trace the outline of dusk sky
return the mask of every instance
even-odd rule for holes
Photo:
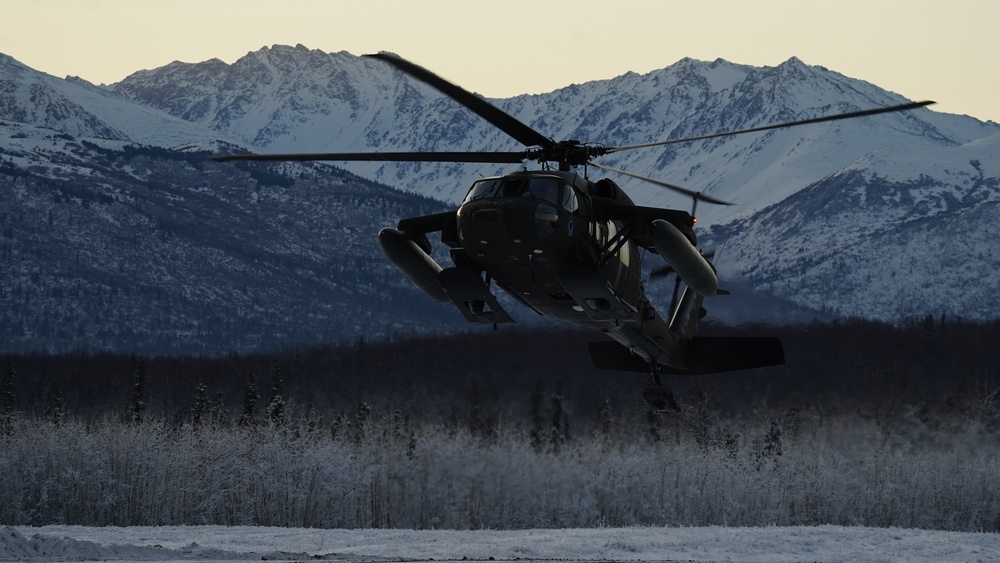
[[[356,54],[393,51],[475,92],[492,98],[546,92],[574,83],[610,78],[631,71],[643,73],[670,65],[685,57],[711,61],[717,58],[755,66],[775,66],[793,56],[917,100],[936,99],[935,111],[970,115],[982,120],[1000,121],[1000,105],[996,101],[1000,77],[999,2],[991,0],[841,0],[833,1],[779,0],[667,1],[663,0],[567,1],[509,0],[489,3],[464,0],[358,0],[353,2],[314,0],[174,0],[166,3],[141,0],[22,0],[5,4],[0,51],[37,70],[61,77],[76,75],[95,83],[113,83],[138,70],[160,67],[174,61],[199,62],[216,57],[230,63],[249,52],[274,44],[301,45],[330,52],[345,51]]]

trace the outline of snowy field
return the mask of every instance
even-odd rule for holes
[[[339,530],[245,527],[96,527],[62,526],[26,527],[0,527],[0,561],[223,561],[248,560],[439,561],[539,560],[612,561],[1000,561],[1000,535],[994,534],[830,526],[804,527],[727,528],[723,527],[687,528],[653,527],[499,531]]]

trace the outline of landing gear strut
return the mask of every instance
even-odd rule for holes
[[[665,412],[668,408],[674,411],[680,411],[671,391],[662,385],[659,371],[659,367],[656,363],[652,363],[651,368],[650,383],[642,389],[641,393],[643,398],[652,410],[659,412]]]

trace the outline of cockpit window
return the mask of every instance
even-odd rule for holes
[[[573,188],[567,185],[564,189],[562,201],[562,205],[565,210],[572,213],[578,209],[579,205],[576,194]]]
[[[559,202],[558,196],[559,192],[560,181],[558,178],[536,177],[531,178],[527,189],[524,195],[528,195],[553,203]]]
[[[533,177],[529,178],[517,177],[509,178],[500,178],[486,179],[475,182],[465,198],[465,202],[486,198],[526,196],[544,200],[554,204],[561,202],[559,197],[561,182],[560,178],[548,177]],[[564,207],[567,202],[563,202]]]
[[[503,182],[501,197],[514,197],[522,195],[524,183],[525,182],[523,178],[506,178]]]
[[[497,197],[499,194],[501,183],[500,179],[488,179],[475,182],[466,197],[464,202],[467,202],[486,197]]]

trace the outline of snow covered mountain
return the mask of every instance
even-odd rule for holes
[[[84,80],[73,77],[61,79],[36,71],[0,52],[0,119],[52,129],[77,138],[95,138],[126,141],[169,148],[180,145],[190,146],[218,141],[237,142],[226,134],[193,124],[165,113],[139,104],[130,103],[108,89],[95,86]]]
[[[230,166],[209,162],[210,151],[181,151],[111,140],[77,138],[49,129],[0,120],[0,188],[4,193],[0,213],[0,332],[3,352],[109,350],[150,354],[215,354],[233,351],[249,352],[293,346],[391,336],[395,333],[462,327],[463,322],[426,300],[381,257],[372,232],[405,216],[441,211],[442,204],[367,182],[345,172],[321,166],[261,167]]]
[[[706,242],[728,247],[719,267],[724,278],[787,297],[797,305],[836,314],[895,319],[934,312],[986,319],[1000,315],[1000,301],[982,295],[1000,286],[996,271],[1000,262],[989,239],[997,194],[1000,124],[922,110],[618,153],[600,159],[601,163],[678,184],[738,203],[733,207],[701,206],[699,224],[715,226]],[[263,48],[229,65],[217,60],[138,72],[113,87],[121,95],[232,136],[263,151],[521,150],[520,144],[441,94],[376,60],[310,50],[301,46]],[[551,93],[491,101],[507,112],[556,140],[571,139],[617,146],[726,131],[906,102],[901,96],[794,58],[774,67],[757,68],[718,60],[709,63],[686,58],[662,70],[569,86]],[[397,187],[453,202],[459,201],[473,178],[510,171],[511,167],[483,164],[349,163],[346,169]],[[628,178],[614,178],[642,205],[688,208],[687,199]],[[889,264],[893,267],[868,268],[861,264]]]
[[[779,294],[794,294],[798,303],[835,314],[896,319],[932,314],[958,315],[974,320],[1000,317],[1000,249],[995,242],[1000,214],[1000,135],[993,135],[958,146],[942,147],[888,146],[864,156],[847,167],[758,212],[712,228],[711,239],[732,250],[723,265],[736,270],[751,286]]]
[[[237,166],[216,164],[207,159],[214,151],[238,149],[227,136],[132,102],[92,85],[43,75],[5,57],[0,62],[0,263],[0,352],[118,351],[151,354],[213,354],[389,336],[397,332],[464,326],[450,312],[425,301],[379,254],[373,233],[405,216],[442,211],[443,204],[369,182],[325,165]]]
[[[259,348],[271,333],[284,342],[392,333],[452,312],[425,302],[380,258],[372,234],[402,217],[448,206],[402,194],[324,165],[221,166],[203,162],[207,153],[220,151],[521,150],[522,146],[466,109],[382,62],[347,54],[277,46],[250,53],[231,65],[218,60],[141,71],[108,88],[42,74],[0,54],[0,253],[11,266],[0,273],[3,333],[22,350],[52,341],[51,350],[71,349],[99,335],[109,346],[123,337],[136,350],[203,351]],[[809,318],[820,313],[897,320],[931,313],[986,318],[1000,317],[998,254],[991,239],[998,217],[1000,124],[922,110],[607,155],[599,162],[699,190],[739,203],[735,207],[699,206],[703,243],[723,247],[719,263],[723,286],[755,299],[721,298],[706,304],[716,318],[726,307],[750,311],[729,320]],[[661,70],[569,86],[551,93],[491,101],[551,138],[624,145],[729,130],[904,102],[898,95],[793,58],[775,67],[758,68],[722,61],[683,60]],[[378,182],[456,204],[474,177],[510,171],[513,167],[480,164],[352,163],[343,167]],[[627,178],[615,178],[640,204],[689,208],[687,199]]]
[[[275,46],[247,54],[230,66],[216,60],[198,64],[175,63],[159,69],[135,73],[113,87],[121,95],[213,129],[227,132],[259,150],[332,152],[366,150],[517,150],[524,148],[491,125],[440,94],[382,62],[343,53],[330,54],[298,47]],[[793,58],[777,67],[755,68],[719,60],[709,63],[688,59],[642,76],[631,73],[612,79],[571,86],[545,95],[528,95],[491,102],[554,140],[572,139],[618,146],[737,129],[837,112],[906,102],[902,97]],[[781,200],[813,181],[824,178],[878,148],[897,145],[954,146],[1000,131],[1000,126],[925,110],[662,148],[631,151],[602,158],[599,162],[659,178],[741,203],[739,209],[704,210],[703,216],[721,219]],[[476,175],[508,171],[510,167],[490,165],[351,163],[345,167],[385,183],[457,203]],[[626,178],[616,178],[641,204],[689,206],[683,198]]]

